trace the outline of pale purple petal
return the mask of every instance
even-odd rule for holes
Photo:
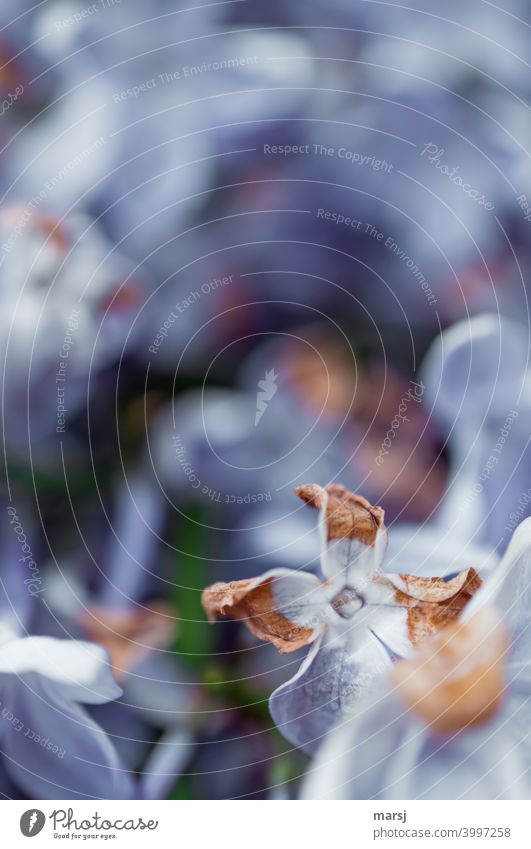
[[[165,511],[166,503],[161,489],[139,470],[131,478],[124,481],[118,491],[111,535],[104,557],[105,567],[105,578],[99,600],[102,604],[112,606],[119,609],[127,608],[132,601],[142,600],[149,592],[155,578],[154,573],[157,562],[157,551],[160,540],[159,536],[166,515]]]
[[[385,528],[381,528],[376,535],[374,545],[368,546],[356,539],[347,538],[328,541],[326,528],[323,518],[324,513],[320,510],[321,562],[322,571],[325,577],[335,583],[361,590],[365,586],[369,575],[381,566],[387,545],[387,532]]]
[[[172,731],[166,732],[160,740],[155,743],[153,750],[143,768],[140,783],[140,794],[142,799],[165,799],[182,774],[186,769],[196,747],[193,737],[182,729],[173,729]]]
[[[302,791],[302,799],[527,799],[531,792],[531,771],[527,754],[522,744],[528,732],[525,701],[514,702],[487,724],[445,739],[430,735],[420,720],[405,708],[394,690],[385,683],[371,698],[360,704],[357,713],[346,719],[329,735],[308,772]]]
[[[35,672],[44,678],[48,678],[56,690],[63,698],[84,703],[99,704],[118,698],[121,694],[121,690],[113,679],[109,659],[105,650],[96,644],[80,641],[55,639],[48,637],[29,637],[22,639],[15,639],[2,645],[0,653],[0,686],[2,686],[4,676],[20,676]]]
[[[484,605],[493,605],[508,630],[511,637],[510,655],[508,659],[507,674],[508,680],[518,684],[519,689],[531,696],[531,622],[530,618],[531,602],[531,517],[518,526],[504,555],[500,564],[467,606],[463,616],[468,618]]]
[[[277,610],[288,619],[301,626],[316,628],[326,620],[328,608],[327,592],[321,581],[313,574],[301,571],[276,569],[266,573],[259,581],[269,578],[273,578],[271,587]]]
[[[312,753],[328,732],[355,703],[376,678],[391,665],[389,654],[376,637],[365,627],[350,626],[322,637],[315,643],[295,676],[276,690],[270,697],[269,705],[271,714],[280,732],[292,743]]]
[[[367,625],[385,648],[393,659],[410,657],[415,651],[408,634],[407,619],[408,612],[405,608],[397,606],[384,608],[374,608],[368,618]]]
[[[12,679],[2,685],[3,705],[15,718],[4,732],[2,744],[4,765],[10,777],[29,798],[42,799],[99,798],[104,799],[132,798],[134,791],[129,773],[123,767],[109,738],[80,705],[63,699],[52,682],[31,671],[19,681]]]

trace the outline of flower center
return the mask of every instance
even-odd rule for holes
[[[349,619],[358,611],[360,610],[364,603],[362,598],[358,595],[354,589],[347,587],[334,597],[331,603],[334,609],[342,618]]]

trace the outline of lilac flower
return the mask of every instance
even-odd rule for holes
[[[418,643],[456,617],[481,583],[475,571],[469,568],[447,582],[440,579],[383,573],[380,568],[387,541],[383,510],[335,483],[323,488],[315,484],[300,487],[295,491],[303,500],[320,510],[321,560],[324,582],[312,574],[290,570],[275,569],[258,578],[211,586],[203,592],[203,604],[210,617],[229,614],[241,619],[256,636],[271,642],[282,652],[289,652],[310,644],[310,651],[296,675],[272,694],[270,702],[271,713],[280,730],[294,744],[312,750],[326,732],[363,697],[396,658],[410,656]]]
[[[133,788],[131,778],[123,769],[111,741],[89,715],[84,705],[104,704],[117,698],[122,692],[113,680],[107,656],[103,649],[90,643],[41,637],[18,638],[8,627],[0,626],[0,734],[3,770],[13,784],[28,798],[130,798]]]
[[[359,706],[356,714],[342,722],[328,737],[307,776],[303,791],[303,798],[456,799],[528,799],[531,792],[531,746],[528,715],[531,692],[531,664],[529,660],[529,613],[531,602],[531,519],[525,520],[515,532],[502,561],[465,610],[461,622],[424,644],[414,659],[396,664],[393,673],[394,686],[382,679],[379,690]]]

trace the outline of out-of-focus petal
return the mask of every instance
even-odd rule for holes
[[[531,631],[529,613],[531,606],[531,517],[518,526],[500,563],[467,608],[463,617],[468,618],[486,606],[494,606],[499,617],[511,636],[511,641],[507,667],[507,680],[531,696]]]
[[[45,678],[50,679],[55,689],[62,697],[76,701],[95,704],[102,703],[118,698],[121,694],[121,690],[113,679],[109,659],[104,649],[91,643],[71,640],[63,640],[46,637],[29,637],[24,639],[16,639],[2,645],[0,653],[0,685],[1,687],[3,674],[21,676],[34,672]]]
[[[526,386],[529,379],[529,327],[493,311],[479,314],[456,323],[437,336],[426,357],[421,373],[427,389],[424,400],[428,413],[440,426],[441,434],[448,442],[450,461],[448,483],[435,520],[439,527],[458,538],[503,551],[510,533],[510,521],[529,515],[529,500],[527,491],[529,487],[528,470],[530,461],[528,392]]]
[[[454,575],[473,564],[483,579],[495,569],[501,560],[498,554],[493,548],[479,546],[447,529],[443,529],[432,524],[416,525],[403,523],[394,525],[390,536],[383,566],[384,571],[393,573],[411,572],[417,575],[438,575],[443,577]]]
[[[142,718],[158,728],[177,727],[194,727],[197,715],[197,711],[202,692],[201,687],[187,665],[178,661],[177,657],[170,652],[155,651],[147,655],[126,674],[121,682],[124,690],[124,701],[139,710]]]
[[[119,677],[134,666],[153,648],[163,647],[168,644],[174,631],[175,617],[171,606],[164,602],[152,602],[149,607],[144,605],[132,607],[128,609],[110,609],[96,606],[84,610],[80,617],[80,622],[89,637],[106,648],[110,656],[114,674]]]
[[[515,614],[527,616],[529,595],[531,591],[530,581],[531,575],[531,518],[528,518],[517,527],[502,559],[471,604],[469,610],[469,616],[477,609],[488,604],[495,605],[500,614],[511,617],[512,629],[516,629]]]
[[[531,792],[531,773],[527,753],[522,745],[521,728],[528,734],[527,705],[523,702],[512,705],[507,714],[503,711],[487,724],[443,740],[430,734],[418,717],[404,707],[395,689],[382,680],[382,685],[371,697],[360,704],[356,714],[345,719],[327,738],[310,767],[301,792],[302,799],[497,799],[528,799]]]
[[[7,681],[2,688],[4,705],[16,719],[4,735],[2,744],[5,768],[11,778],[30,798],[51,799],[91,798],[112,799],[131,798],[134,792],[130,775],[123,767],[109,738],[78,704],[62,698],[53,682],[33,672],[25,674],[22,681]]]
[[[142,799],[165,799],[177,781],[189,762],[196,747],[195,743],[191,735],[182,729],[173,729],[164,734],[162,738],[156,743],[142,771],[140,782],[140,794]]]
[[[483,609],[468,621],[455,623],[424,644],[412,659],[395,665],[392,672],[392,678],[405,702],[433,731],[443,734],[451,734],[485,722],[496,712],[499,707],[505,691],[504,666],[508,645],[506,630],[491,609]]]

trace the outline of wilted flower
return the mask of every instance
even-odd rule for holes
[[[380,569],[387,538],[383,510],[336,483],[323,487],[313,484],[299,487],[296,492],[306,503],[320,510],[321,562],[324,581],[309,573],[277,568],[255,579],[214,584],[203,592],[203,604],[210,618],[220,615],[230,615],[243,620],[254,635],[271,642],[282,652],[290,652],[312,643],[312,648],[295,676],[271,695],[270,704],[272,716],[284,735],[293,743],[311,750],[344,713],[350,710],[395,659],[409,656],[422,640],[454,620],[482,582],[474,569],[467,569],[448,581],[405,574],[386,574]]]
[[[531,518],[518,527],[502,560],[463,613],[461,621],[455,622],[421,647],[413,659],[396,663],[392,671],[393,686],[386,682],[366,700],[352,716],[329,735],[307,777],[303,791],[304,798],[457,799],[528,799],[531,791],[531,755],[528,718],[531,683],[529,656],[529,629],[531,544]]]

